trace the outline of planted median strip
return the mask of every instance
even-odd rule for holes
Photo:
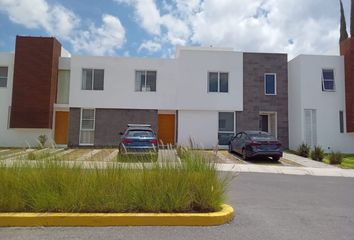
[[[144,225],[216,225],[231,221],[233,214],[232,208],[224,205],[226,188],[232,177],[228,176],[221,177],[217,172],[213,163],[207,161],[197,153],[192,152],[186,155],[181,164],[165,164],[151,163],[149,168],[140,168],[117,165],[112,165],[105,168],[85,168],[79,163],[75,165],[69,165],[61,161],[39,161],[34,164],[23,162],[14,164],[10,166],[0,165],[0,213],[0,226],[31,226],[35,225],[52,226],[79,226]]]

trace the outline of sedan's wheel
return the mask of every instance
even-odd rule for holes
[[[276,156],[277,157],[272,157],[272,160],[275,161],[279,161],[280,157]]]
[[[243,149],[242,152],[242,158],[243,160],[247,160],[247,157],[245,149]]]

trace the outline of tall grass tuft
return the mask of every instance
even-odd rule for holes
[[[319,146],[314,146],[314,148],[311,152],[310,155],[311,159],[312,159],[316,161],[320,161],[321,162],[323,160],[324,156],[324,150]]]
[[[304,143],[303,143],[300,145],[299,146],[296,151],[297,153],[297,155],[304,157],[308,158],[307,157],[309,156],[310,152],[310,146]]]
[[[121,164],[117,163],[104,168],[86,166],[79,163],[71,165],[61,161],[50,160],[21,162],[10,166],[6,166],[0,162],[0,212],[207,212],[218,211],[225,199],[225,193],[231,177],[220,176],[217,172],[214,165],[197,152],[193,151],[186,151],[181,163],[171,162],[153,162],[146,164]]]
[[[343,160],[343,154],[339,151],[335,151],[337,152],[332,151],[329,155],[329,163],[332,164],[341,164]]]

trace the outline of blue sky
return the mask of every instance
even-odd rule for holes
[[[171,57],[174,53],[175,45],[186,45],[231,47],[238,51],[275,52],[287,52],[291,58],[299,54],[338,54],[339,24],[339,2],[335,0],[206,0],[81,0],[0,0],[0,51],[14,51],[16,35],[55,36],[70,53],[77,55],[105,55],[159,57]],[[349,26],[349,0],[343,0]]]

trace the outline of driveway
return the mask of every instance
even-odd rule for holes
[[[294,239],[329,240],[354,239],[354,182],[352,178],[336,177],[297,176],[287,175],[256,173],[242,173],[232,181],[230,188],[229,201],[236,209],[236,217],[232,223],[226,225],[213,227],[121,227],[73,228],[0,228],[0,239],[123,239],[142,239],[146,240],[165,239],[185,240],[196,239],[206,240],[223,239],[242,239],[263,240],[268,239],[275,240]]]

